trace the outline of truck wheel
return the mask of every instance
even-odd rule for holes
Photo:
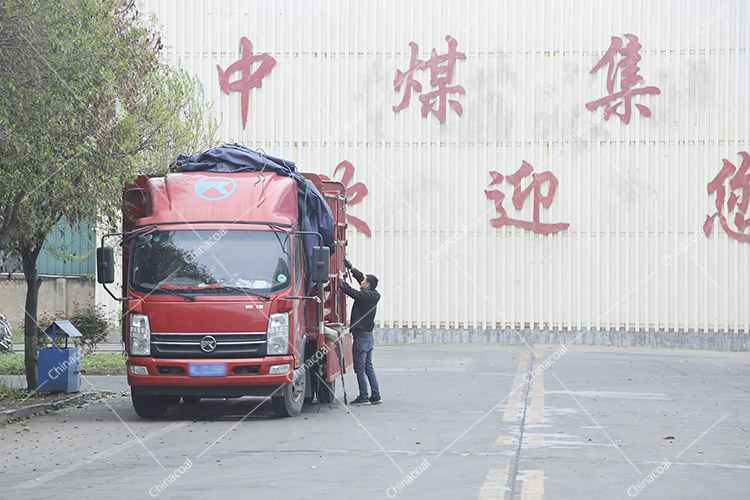
[[[283,417],[290,417],[298,415],[301,411],[304,401],[306,382],[306,377],[303,369],[298,369],[294,371],[294,379],[292,384],[286,385],[281,389],[282,396],[272,397],[272,402],[277,415]]]
[[[182,400],[184,404],[189,405],[194,405],[198,404],[201,400],[201,396],[182,396]]]
[[[329,404],[333,402],[335,398],[335,379],[328,382],[319,379],[317,385],[317,396],[319,403],[324,404]]]
[[[163,416],[168,408],[169,402],[167,396],[134,394],[131,393],[131,397],[134,408],[139,417],[144,418],[154,418]]]

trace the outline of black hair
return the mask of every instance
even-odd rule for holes
[[[378,284],[378,278],[371,274],[369,274],[365,276],[367,280],[370,285],[371,290],[375,290]]]

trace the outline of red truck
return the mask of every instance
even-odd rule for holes
[[[247,171],[231,172],[194,171],[168,174],[164,177],[142,176],[124,191],[123,232],[105,235],[97,252],[97,279],[104,285],[114,282],[114,248],[104,246],[106,237],[122,237],[122,299],[113,295],[123,306],[123,338],[127,353],[127,375],[135,411],[143,419],[162,416],[171,403],[197,404],[201,398],[227,398],[247,396],[269,397],[278,416],[299,415],[304,403],[314,400],[330,403],[335,396],[335,379],[352,368],[351,335],[345,334],[346,300],[338,282],[346,251],[346,194],[344,185],[313,174],[301,174],[317,189],[301,192],[299,178],[270,171]],[[324,198],[333,218],[333,247],[323,246],[321,235],[304,227],[307,196],[314,193]]]

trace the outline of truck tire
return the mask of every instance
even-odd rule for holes
[[[139,417],[144,418],[155,418],[163,416],[168,408],[169,402],[168,398],[165,396],[155,395],[131,394],[131,397],[134,408]]]
[[[279,391],[283,395],[272,397],[272,404],[277,415],[283,417],[292,417],[297,415],[301,412],[304,402],[306,383],[306,376],[303,369],[298,369],[294,371],[294,379],[292,384],[286,385]]]
[[[335,379],[329,382],[319,379],[317,385],[316,389],[318,402],[322,404],[329,404],[333,402],[335,398]]]

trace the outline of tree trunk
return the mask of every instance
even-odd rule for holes
[[[37,315],[38,303],[38,294],[41,280],[38,276],[36,264],[41,246],[37,249],[32,245],[20,244],[23,270],[27,285],[25,308],[24,334],[25,338],[25,365],[28,388],[30,390],[36,390],[38,383],[37,375],[38,363]]]

